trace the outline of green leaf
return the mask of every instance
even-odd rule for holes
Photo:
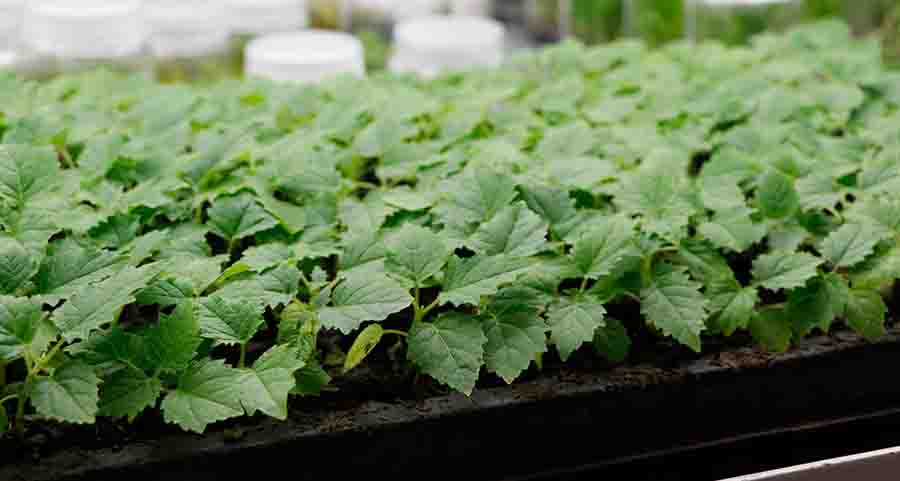
[[[123,369],[115,373],[104,381],[101,391],[99,407],[99,415],[117,418],[125,417],[131,422],[145,409],[154,405],[162,392],[162,385],[159,379],[147,376],[145,373],[131,369]]]
[[[81,424],[91,424],[95,422],[95,418],[98,411],[98,388],[100,380],[89,366],[79,361],[69,361],[57,369],[49,376],[41,376],[37,378],[32,388],[30,399],[38,414],[49,419]]]
[[[217,199],[209,210],[209,226],[211,231],[217,235],[229,241],[235,241],[275,227],[277,222],[256,200],[252,194],[245,192],[236,195]]]
[[[531,262],[527,260],[511,258],[504,256],[485,256],[477,255],[466,259],[452,256],[448,262],[443,283],[443,289],[438,298],[440,304],[452,304],[458,306],[466,304],[478,305],[482,296],[488,296],[496,293],[501,285],[512,282],[521,274],[531,267]]]
[[[632,173],[616,191],[614,201],[621,211],[630,214],[637,214],[641,216],[643,228],[649,232],[672,238],[677,238],[681,236],[680,231],[688,225],[689,218],[695,209],[682,197],[681,178],[670,171],[671,167],[664,168],[656,167]]]
[[[503,209],[489,221],[481,225],[473,235],[470,246],[475,252],[486,255],[498,255],[503,254],[516,257],[525,257],[533,255],[545,249],[548,224],[528,208],[526,203],[519,201]]]
[[[285,263],[262,274],[228,283],[225,287],[216,292],[215,296],[228,298],[232,300],[243,300],[264,307],[274,308],[280,305],[286,305],[294,299],[299,289],[301,272],[293,265]],[[235,263],[232,267],[240,265]]]
[[[196,294],[193,285],[189,282],[181,280],[160,279],[141,290],[136,294],[136,299],[139,304],[146,305],[157,304],[162,307],[166,307],[178,304],[188,300],[192,300]]]
[[[850,278],[855,288],[864,288],[877,289],[890,284],[900,278],[900,247],[895,247],[887,251],[872,257],[862,264],[857,266],[851,274]]]
[[[746,200],[743,192],[738,185],[738,176],[728,175],[713,176],[707,175],[701,177],[698,182],[700,190],[700,197],[703,204],[706,208],[713,210],[734,210],[739,209],[745,206]]]
[[[626,360],[631,347],[631,342],[626,329],[621,322],[613,318],[605,318],[605,326],[597,328],[593,341],[594,348],[597,353],[613,363],[620,363]]]
[[[385,266],[388,273],[412,282],[414,286],[423,286],[429,278],[439,273],[448,260],[451,250],[441,237],[428,229],[410,224],[406,224],[395,234],[388,239],[387,244]]]
[[[320,394],[324,387],[328,385],[332,379],[330,375],[325,371],[316,359],[312,359],[302,368],[298,370],[295,374],[296,385],[292,393],[304,396],[315,396]]]
[[[582,344],[593,340],[597,329],[605,326],[605,320],[606,310],[602,304],[590,299],[574,301],[564,297],[551,307],[547,317],[551,332],[551,338],[563,360],[567,360]]]
[[[62,300],[67,299],[80,289],[114,275],[121,266],[122,256],[109,252],[82,245],[75,241],[67,238],[53,243],[49,246],[48,253],[41,265],[36,277],[35,282],[42,299],[49,304],[55,304]]]
[[[807,253],[795,253],[780,251],[758,257],[753,263],[752,273],[755,284],[771,290],[789,289],[802,286],[811,278],[817,275],[817,268],[823,261]]]
[[[16,291],[25,286],[26,282],[38,271],[38,260],[18,241],[12,238],[0,235],[0,294],[8,294]]]
[[[343,372],[345,373],[351,370],[360,364],[371,352],[378,345],[384,334],[384,330],[380,324],[370,324],[357,336],[353,344],[347,353],[343,367]]]
[[[891,236],[890,232],[870,222],[854,222],[845,224],[822,241],[820,250],[824,258],[837,268],[843,268],[852,267],[861,262],[874,252],[874,247],[881,241]]]
[[[252,416],[256,411],[260,411],[271,417],[282,420],[286,419],[288,413],[287,402],[288,394],[294,389],[296,382],[294,375],[297,370],[304,366],[305,362],[299,359],[296,347],[281,345],[270,349],[254,362],[252,369],[242,370],[242,375],[240,379],[240,395],[241,403],[245,408],[247,415]]]
[[[58,178],[60,170],[56,153],[52,147],[37,147],[22,145],[5,144],[0,146],[0,198],[8,199],[18,206],[22,206],[29,200],[49,189]]]
[[[187,284],[191,286],[190,292],[195,296],[199,296],[211,286],[222,274],[222,266],[228,259],[227,255],[211,257],[201,257],[178,255],[166,260],[166,264],[162,277],[174,279],[176,284]]]
[[[244,411],[241,402],[242,378],[246,375],[242,371],[228,367],[222,360],[206,360],[197,361],[182,374],[175,389],[168,392],[161,405],[166,422],[176,424],[186,430],[202,434],[209,424],[243,415]]]
[[[551,188],[543,186],[533,185],[535,186],[522,186],[521,193],[523,199],[531,210],[537,213],[553,227],[557,234],[561,234],[558,229],[577,215],[574,200],[570,198],[568,191],[564,190]]]
[[[257,272],[262,272],[284,262],[293,257],[293,249],[285,244],[277,242],[251,247],[244,251],[241,262],[247,265],[250,271]]]
[[[179,371],[187,367],[193,358],[201,342],[200,329],[193,302],[185,302],[177,305],[171,314],[160,313],[159,323],[148,328],[143,331],[145,356],[149,367],[163,371]]]
[[[886,149],[879,155],[869,160],[864,164],[863,169],[859,176],[859,188],[864,191],[870,194],[889,193],[896,193],[900,187],[900,163],[897,158],[897,153],[892,149]]]
[[[0,296],[0,361],[11,361],[23,357],[27,351],[33,358],[41,355],[47,348],[50,342],[56,338],[56,330],[45,317],[41,307],[41,303],[32,299]]]
[[[587,232],[575,243],[573,251],[573,261],[579,272],[584,278],[597,279],[611,274],[628,252],[628,248],[635,236],[632,222],[620,216],[606,218],[594,228]]]
[[[395,281],[383,275],[350,275],[334,289],[331,298],[331,306],[323,307],[319,312],[319,319],[324,327],[338,329],[343,333],[348,334],[359,328],[366,321],[382,321],[392,314],[407,308],[412,304],[413,299],[407,290]]]
[[[732,250],[739,253],[747,250],[753,245],[762,240],[766,234],[766,229],[764,225],[754,223],[750,216],[752,210],[742,207],[718,212],[711,221],[701,224],[698,228],[699,233],[718,247]]]
[[[792,179],[786,175],[776,170],[768,171],[760,180],[757,192],[757,199],[759,203],[760,211],[765,217],[775,219],[782,219],[788,217],[796,212],[799,207],[799,198]]]
[[[262,306],[243,300],[237,300],[216,295],[212,297],[201,299],[198,304],[198,312],[197,316],[201,335],[205,338],[211,339],[220,344],[246,344],[256,333],[264,322]]]
[[[60,308],[53,312],[52,320],[61,333],[62,337],[70,342],[80,339],[86,339],[92,331],[116,319],[124,306],[135,301],[134,293],[144,287],[159,274],[161,266],[157,264],[151,264],[138,268],[127,265],[113,276],[99,283],[86,285],[80,289]]]
[[[445,219],[452,219],[454,223],[459,222],[474,222],[478,223],[490,220],[500,211],[510,205],[517,195],[514,182],[509,175],[505,175],[484,167],[477,167],[460,176],[447,186],[447,190],[444,196],[444,201],[434,208]]]
[[[859,289],[853,289],[850,293],[847,304],[846,315],[848,325],[861,335],[870,341],[874,341],[885,335],[886,331],[885,326],[886,314],[888,309],[878,291]]]
[[[704,330],[707,316],[707,301],[700,292],[701,284],[691,281],[683,272],[663,266],[657,269],[648,285],[641,290],[641,311],[649,323],[662,330],[665,335],[674,337],[678,341],[697,352],[701,349],[700,333]]]
[[[479,375],[480,368],[484,363],[484,347],[487,339],[477,318],[458,312],[449,312],[441,315],[432,323],[415,323],[409,333],[408,342],[408,357],[421,371],[448,386],[467,395],[471,395]]]
[[[850,293],[848,286],[841,276],[829,274],[822,277],[818,277],[808,282],[806,286],[791,291],[788,296],[787,309],[788,318],[792,321],[797,337],[806,337],[814,328],[818,328],[827,334],[834,319],[844,314]]]
[[[710,321],[717,331],[729,336],[739,329],[747,329],[752,318],[756,311],[756,306],[759,302],[757,289],[753,287],[742,287],[735,285],[725,289],[717,291],[710,297],[710,311],[714,313]]]
[[[753,338],[756,343],[769,351],[779,353],[786,352],[789,348],[791,343],[792,335],[791,322],[786,318],[784,310],[768,309],[760,312],[752,318],[749,327]]]
[[[482,323],[488,341],[484,347],[485,353],[485,360],[488,370],[497,374],[508,383],[512,383],[521,373],[527,369],[533,359],[540,353],[547,352],[546,334],[549,329],[536,311],[526,306],[521,305],[498,312],[489,311],[485,314]]]

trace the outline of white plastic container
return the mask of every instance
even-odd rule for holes
[[[216,0],[153,0],[145,5],[144,13],[150,31],[149,44],[154,58],[156,77],[163,82],[181,81],[198,82],[206,82],[241,73],[229,68],[228,52],[229,44],[229,19],[221,7],[221,3]]]
[[[309,21],[306,0],[219,0],[227,12],[231,36],[231,56],[233,68],[241,72],[243,68],[245,49],[251,40],[259,36],[294,31],[307,27]]]
[[[455,15],[474,16],[482,16],[486,17],[491,15],[493,7],[491,0],[450,0],[450,12]]]
[[[361,42],[350,34],[324,30],[307,30],[267,35],[256,38],[248,44],[245,54],[246,59],[245,72],[246,76],[265,78],[270,80],[306,83],[318,83],[343,74],[361,77],[365,75],[364,57]]]
[[[142,20],[140,0],[29,0],[26,6],[23,23],[23,44],[25,53],[29,58],[29,75],[42,78],[60,73],[66,73],[102,67],[150,74],[152,67],[147,50],[145,25]]]
[[[394,32],[395,52],[390,62],[390,69],[395,72],[413,72],[425,77],[432,77],[446,71],[496,66],[502,63],[504,56],[505,28],[498,22],[482,17],[452,15],[423,17],[405,21],[397,25]]]
[[[14,70],[21,58],[21,30],[24,13],[25,0],[0,0],[0,70]]]
[[[685,28],[688,38],[698,41],[715,40],[728,44],[745,44],[755,35],[768,31],[779,32],[804,21],[805,7],[802,0],[685,0],[687,8],[685,19]]]

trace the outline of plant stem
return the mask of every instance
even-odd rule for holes
[[[435,301],[423,309],[417,310],[415,318],[415,322],[419,322],[423,321],[426,316],[432,310],[438,305],[438,301],[436,298]]]
[[[0,405],[8,401],[19,398],[19,394],[11,394],[0,399]]]
[[[401,331],[397,330],[385,329],[387,330],[383,330],[383,334],[391,334],[396,335],[402,337],[408,337],[408,333]]]
[[[20,441],[24,440],[25,431],[24,428],[25,404],[30,392],[32,384],[40,363],[37,361],[33,367],[30,359],[26,355],[26,367],[28,373],[24,384],[18,395],[17,404],[13,427],[15,435]]]
[[[7,363],[5,362],[0,362],[0,388],[2,388],[6,386],[6,373]]]
[[[244,343],[240,345],[240,355],[238,363],[238,368],[243,368],[245,367],[246,355],[246,350],[247,346],[246,343]]]
[[[585,276],[582,280],[579,290],[579,294],[583,294],[587,288],[588,283],[589,279]]]

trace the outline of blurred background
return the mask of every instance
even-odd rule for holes
[[[717,41],[731,45],[747,44],[759,33],[782,30],[807,21],[832,17],[843,19],[857,36],[869,36],[880,44],[888,65],[900,64],[900,0],[0,0],[0,68],[28,77],[40,79],[99,66],[147,73],[164,82],[208,82],[250,74],[280,79],[315,80],[325,75],[309,71],[372,73],[387,69],[431,74],[449,65],[460,68],[497,63],[514,51],[572,39],[592,46],[631,37],[654,47],[678,41]],[[342,35],[298,35],[318,30],[339,31]],[[250,47],[253,41],[279,34],[283,37]],[[448,22],[434,23],[434,16],[448,16]],[[449,21],[464,16],[467,22]]]

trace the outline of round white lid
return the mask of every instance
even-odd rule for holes
[[[431,16],[415,18],[397,24],[394,31],[394,41],[398,50],[415,51],[430,54],[451,54],[481,52],[488,50],[503,50],[505,28],[498,22],[485,17],[473,16],[451,15],[449,16]]]
[[[224,7],[228,10],[230,26],[233,31],[243,34],[263,34],[290,31],[305,27],[308,23],[306,0],[224,0]]]
[[[342,74],[361,76],[365,74],[363,50],[361,42],[352,35],[339,32],[312,29],[308,30],[273,34],[262,36],[251,41],[245,49],[245,73],[249,76],[254,76],[279,81],[318,82]]]
[[[27,46],[39,53],[71,58],[115,58],[134,55],[140,52],[144,45],[146,34],[140,13],[141,7],[141,0],[32,0],[27,3],[23,26],[23,40]]]

